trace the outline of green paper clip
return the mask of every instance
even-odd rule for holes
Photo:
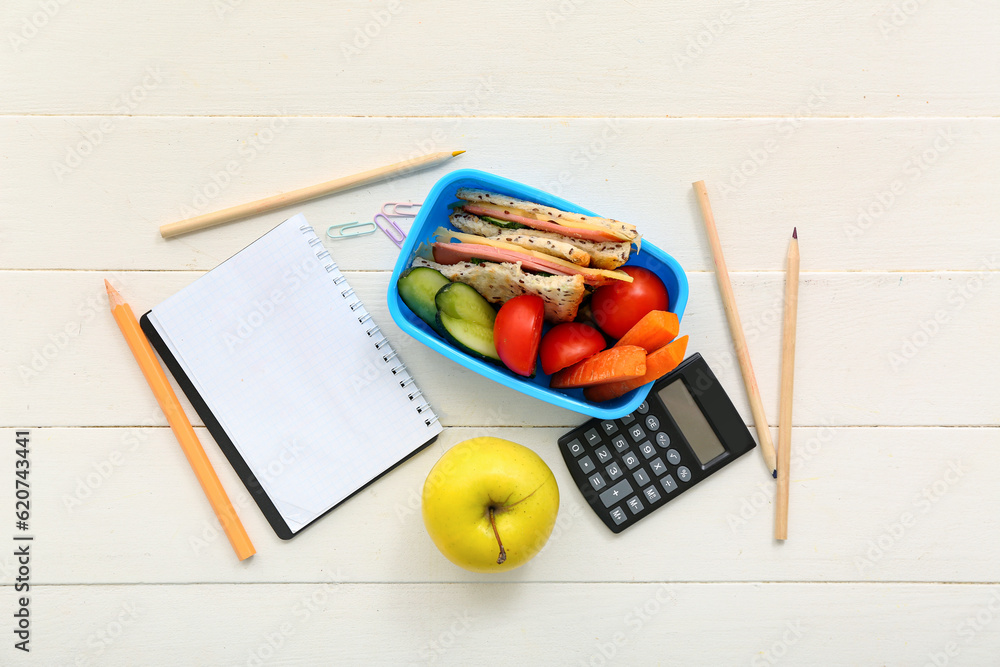
[[[327,236],[335,240],[369,235],[375,232],[378,226],[372,222],[362,223],[356,221],[337,225],[331,225],[326,232]]]

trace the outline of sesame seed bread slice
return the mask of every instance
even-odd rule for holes
[[[553,233],[539,232],[535,230],[516,230],[504,229],[471,214],[458,212],[450,216],[450,222],[458,229],[464,232],[502,241],[564,259],[580,266],[589,266],[591,261],[590,254],[568,242],[565,237]]]
[[[529,229],[510,230],[501,228],[477,216],[460,211],[451,215],[450,220],[453,226],[465,232],[503,241],[565,259],[579,265],[609,270],[617,269],[628,261],[631,250],[631,242],[592,241],[564,236],[553,232]]]
[[[612,233],[621,240],[637,241],[639,236],[634,225],[612,219],[567,212],[559,209],[493,192],[475,188],[459,188],[456,194],[457,198],[467,201],[476,202],[482,202],[502,207],[508,207],[521,210],[530,215],[541,216],[571,226],[578,226],[605,230]]]
[[[450,280],[462,282],[471,286],[491,303],[501,304],[512,298],[524,294],[535,294],[543,298],[546,321],[554,323],[572,321],[576,316],[578,308],[585,295],[584,279],[582,275],[564,276],[560,275],[542,276],[522,271],[520,263],[504,263],[488,262],[481,264],[466,262],[444,265],[417,256],[413,263],[413,267],[424,266],[437,270]]]

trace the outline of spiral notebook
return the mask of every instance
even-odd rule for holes
[[[140,320],[143,329],[281,539],[291,537],[436,438],[442,429],[431,407],[303,215],[297,214],[147,313]]]

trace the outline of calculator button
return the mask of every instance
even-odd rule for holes
[[[656,455],[656,450],[651,443],[647,441],[639,445],[639,449],[645,458],[649,459]]]
[[[626,503],[633,514],[639,514],[644,508],[644,506],[638,497],[639,496],[633,496]]]
[[[613,421],[602,421],[601,425],[606,435],[610,435],[618,431],[618,425]]]
[[[650,466],[655,475],[659,476],[667,472],[667,468],[662,459],[656,458],[650,462]]]
[[[627,520],[627,515],[619,506],[610,511],[610,515],[612,519],[616,525],[620,525]]]
[[[642,491],[650,504],[656,503],[658,501],[663,497],[661,495],[655,486],[648,486]]]
[[[601,436],[595,429],[591,428],[586,431],[584,435],[588,443],[593,446],[601,442]]]
[[[592,486],[595,491],[602,489],[606,484],[601,474],[598,472],[590,476],[589,480]]]
[[[637,483],[640,487],[644,486],[650,482],[650,478],[645,470],[640,469],[632,474]]]
[[[623,435],[619,435],[612,438],[612,443],[618,452],[620,453],[624,452],[627,448],[628,444],[626,440]]]
[[[633,492],[632,486],[624,479],[600,494],[600,498],[605,507],[609,507],[622,500]]]
[[[676,483],[671,475],[667,475],[667,476],[661,479],[661,484],[667,494],[674,492],[678,487]]]
[[[641,414],[645,414],[649,411],[648,401],[644,401],[638,406],[637,411]]]
[[[670,442],[670,438],[667,434],[663,432],[657,433],[655,438],[658,446],[665,448],[669,446]]]
[[[691,477],[691,473],[689,469],[684,466],[680,466],[677,470],[678,477],[682,482],[686,482],[690,481]]]
[[[666,453],[667,460],[670,464],[674,465],[678,465],[681,461],[681,457],[679,453],[676,449],[669,449]]]
[[[623,474],[620,468],[617,463],[612,463],[611,465],[607,466],[606,470],[609,477],[613,480],[617,479],[619,477]]]
[[[638,456],[631,452],[628,452],[621,457],[626,466],[631,470],[636,468],[640,463]]]
[[[640,441],[645,438],[645,433],[640,425],[637,424],[629,428],[629,433],[632,438],[634,442],[638,443]]]
[[[601,463],[606,463],[612,459],[612,456],[610,452],[607,447],[602,445],[601,447],[597,449],[595,453]]]
[[[584,450],[583,446],[578,439],[574,439],[568,443],[567,447],[570,453],[574,456],[579,456]]]
[[[633,413],[631,413],[620,418],[621,422],[626,425],[630,423],[635,420],[635,417]]]
[[[581,468],[584,473],[589,473],[595,470],[596,467],[589,455],[579,460],[579,464]]]
[[[655,431],[659,428],[660,424],[657,418],[653,415],[648,415],[645,419],[645,423],[647,428],[651,431]]]

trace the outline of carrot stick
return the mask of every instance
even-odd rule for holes
[[[675,368],[684,358],[689,337],[685,335],[662,347],[646,357],[646,372],[642,377],[605,383],[585,389],[584,394],[588,400],[596,402],[608,401],[621,396],[631,390],[658,379]]]
[[[646,370],[646,351],[639,346],[623,346],[612,348],[599,352],[556,373],[551,377],[550,388],[570,388],[587,386],[642,376]]]
[[[636,345],[645,349],[647,353],[651,353],[662,347],[674,339],[679,331],[679,321],[675,313],[657,310],[652,310],[644,316],[618,340],[615,346]]]

